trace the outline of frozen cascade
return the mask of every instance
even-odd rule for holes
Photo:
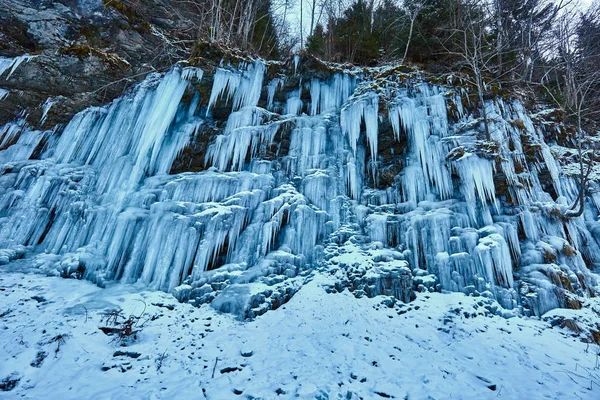
[[[271,80],[267,86],[268,97],[267,102],[267,110],[271,110],[273,105],[274,99],[276,92],[283,84],[284,83],[282,79],[278,78],[273,78],[275,79]]]
[[[376,160],[377,156],[378,124],[378,109],[379,99],[376,93],[369,93],[355,100],[352,100],[350,104],[342,109],[340,120],[343,133],[347,136],[354,154],[356,153],[363,120],[366,127],[366,136],[368,140],[372,160]]]
[[[423,200],[435,188],[438,196],[443,199],[451,198],[453,190],[449,171],[444,161],[449,148],[441,139],[447,134],[448,130],[446,107],[443,96],[437,92],[437,88],[432,88],[420,85],[415,98],[409,97],[406,91],[397,97],[396,104],[390,111],[390,120],[396,139],[405,131],[408,135],[410,146],[411,158],[419,160],[421,168],[421,172],[406,174],[403,178],[408,186],[412,184],[414,177],[423,182],[419,175],[423,175],[426,191],[420,190],[409,198]],[[417,187],[423,187],[420,183]]]
[[[251,158],[255,156],[258,149],[261,144],[271,144],[279,126],[276,122],[268,125],[261,125],[262,122],[267,119],[269,114],[263,109],[257,107],[247,106],[238,111],[232,112],[228,119],[226,127],[222,135],[218,135],[214,143],[211,144],[206,154],[206,161],[221,170],[225,171],[230,167],[235,170],[241,171],[249,151]]]
[[[481,121],[466,92],[411,79],[387,85],[371,85],[370,76],[336,72],[307,75],[296,56],[291,61],[295,77],[274,76],[261,60],[213,69],[211,94],[203,98],[194,85],[205,78],[202,69],[177,65],[165,74],[151,74],[131,92],[103,107],[92,107],[76,115],[65,127],[44,131],[32,129],[23,119],[0,126],[0,250],[11,259],[20,257],[50,273],[87,278],[102,285],[109,280],[142,283],[149,287],[173,292],[179,299],[203,303],[246,317],[256,316],[287,301],[301,285],[305,270],[344,259],[346,249],[356,249],[364,276],[352,284],[369,295],[393,293],[408,302],[415,291],[444,290],[493,297],[505,308],[538,315],[552,308],[568,306],[565,293],[590,297],[598,280],[592,269],[599,262],[598,201],[587,204],[584,216],[566,221],[552,216],[555,209],[571,204],[577,192],[575,183],[563,173],[553,147],[545,143],[543,125],[535,123],[519,101],[491,100],[486,103],[495,154],[481,151]],[[173,168],[200,143],[201,148],[189,171]],[[0,70],[13,72],[18,65],[16,59],[0,60]],[[388,102],[385,116],[379,105]],[[48,99],[45,112],[53,105]]]
[[[262,89],[262,84],[266,67],[262,62],[257,61],[248,65],[241,65],[239,70],[234,71],[218,68],[215,73],[213,85],[207,109],[207,113],[220,97],[225,97],[227,101],[233,98],[232,105],[234,111],[240,108],[248,106],[256,106],[259,100]]]

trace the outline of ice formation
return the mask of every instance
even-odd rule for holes
[[[568,303],[562,289],[579,296],[591,295],[596,276],[590,270],[598,260],[597,205],[588,205],[583,216],[566,221],[552,217],[552,208],[571,203],[577,191],[572,181],[563,175],[542,133],[518,101],[491,100],[486,104],[492,137],[499,145],[488,158],[479,151],[481,120],[463,106],[463,93],[424,82],[406,82],[384,94],[370,86],[368,77],[339,72],[304,80],[280,96],[287,79],[283,74],[263,84],[268,71],[262,60],[236,66],[216,67],[210,95],[202,99],[193,84],[205,79],[202,69],[178,65],[163,75],[151,74],[131,92],[103,107],[94,107],[77,114],[66,127],[47,131],[33,130],[21,119],[0,127],[0,248],[13,259],[23,257],[47,271],[85,277],[101,284],[115,279],[173,292],[181,300],[212,301],[217,308],[252,317],[289,299],[298,285],[294,280],[315,266],[341,262],[340,254],[353,247],[367,260],[360,279],[368,295],[392,293],[408,302],[412,295],[411,278],[416,291],[447,290],[494,297],[504,307],[537,315]],[[171,174],[176,159],[202,135],[209,135],[202,165],[194,171]],[[391,159],[402,167],[385,185],[379,179]],[[523,136],[540,148],[535,163],[525,156]],[[0,71],[14,70],[22,60],[0,60]],[[216,121],[216,108],[227,110],[226,121]],[[554,194],[539,178],[547,170]],[[299,58],[293,60],[294,75],[299,74]],[[381,137],[386,122],[390,128],[390,137]],[[53,102],[46,102],[43,120]],[[384,110],[379,103],[389,98]],[[216,134],[203,133],[213,127]]]
[[[9,71],[5,78],[7,81],[15,71],[23,62],[27,62],[36,56],[25,54],[20,56],[13,58],[0,57],[0,77],[5,73],[3,72]]]

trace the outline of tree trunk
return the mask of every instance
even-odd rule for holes
[[[302,51],[303,47],[303,1],[305,0],[300,0],[300,48]]]
[[[486,140],[491,140],[491,135],[489,129],[488,118],[487,113],[484,96],[483,85],[484,85],[479,71],[477,71],[476,74],[477,85],[478,95],[482,110]]]
[[[497,38],[496,49],[498,60],[498,77],[502,77],[503,67],[503,57],[502,50],[504,45],[503,42],[503,35],[502,12],[502,7],[500,3],[501,0],[495,0],[496,5],[497,21],[497,26],[498,34]]]
[[[404,64],[407,57],[408,52],[410,44],[412,37],[413,32],[414,22],[416,18],[415,17],[411,17],[411,21],[410,25],[409,34],[406,45],[405,50],[403,57],[401,61],[401,64]]]

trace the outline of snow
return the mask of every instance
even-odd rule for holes
[[[414,303],[389,308],[381,303],[386,297],[357,299],[348,292],[327,295],[322,287],[331,279],[318,273],[285,305],[253,321],[241,322],[206,305],[199,308],[177,302],[170,294],[145,290],[138,285],[115,284],[103,289],[87,282],[4,271],[0,277],[1,298],[0,377],[15,376],[21,378],[14,390],[4,395],[28,399],[47,397],[66,399],[112,399],[205,398],[217,400],[251,396],[255,398],[379,398],[386,396],[415,399],[436,398],[480,399],[485,398],[567,398],[598,399],[600,388],[590,382],[597,378],[595,348],[582,342],[569,331],[536,319],[522,318],[506,319],[493,314],[497,306],[490,299],[447,293],[420,294]],[[122,308],[124,316],[141,316],[138,338],[123,348],[100,329],[105,311]],[[569,310],[568,315],[579,315],[580,311]],[[62,334],[63,342],[51,341]],[[46,356],[34,366],[39,354]]]

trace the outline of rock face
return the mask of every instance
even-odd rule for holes
[[[285,304],[311,277],[315,267],[330,272],[331,282],[323,283],[332,291],[350,290],[357,297],[389,296],[388,303],[413,300],[416,292],[453,291],[496,299],[506,310],[538,315],[556,307],[577,307],[581,298],[596,295],[598,280],[595,270],[600,255],[597,218],[599,201],[589,201],[582,217],[567,219],[560,216],[578,193],[574,180],[563,173],[555,155],[567,151],[550,140],[557,125],[529,113],[517,99],[491,99],[486,104],[493,140],[481,140],[481,111],[470,102],[472,94],[456,85],[441,85],[417,71],[380,68],[346,70],[311,59],[296,58],[287,63],[250,60],[220,64],[221,59],[184,61],[162,72],[144,74],[144,47],[161,37],[153,31],[161,15],[140,18],[146,7],[128,14],[127,26],[100,35],[105,47],[94,44],[84,56],[58,51],[65,42],[83,41],[71,28],[110,24],[128,10],[87,2],[41,2],[31,11],[33,2],[12,2],[1,16],[19,20],[9,33],[11,57],[2,59],[2,117],[6,122],[0,129],[0,262],[22,265],[65,276],[89,279],[101,285],[111,280],[142,283],[151,288],[172,292],[181,302],[210,303],[219,310],[250,319]],[[139,71],[140,83],[103,107],[91,107],[70,117],[84,105],[100,103],[98,88],[114,77],[102,65],[120,62],[127,72]],[[176,20],[170,30],[190,21]],[[36,32],[52,32],[44,39]],[[21,90],[23,102],[15,100]]]
[[[25,54],[34,56],[19,66],[19,73],[0,75],[0,87],[7,91],[0,106],[0,123],[6,123],[21,114],[26,114],[28,124],[37,127],[51,127],[58,123],[67,123],[74,114],[88,106],[105,104],[123,93],[126,88],[142,80],[150,71],[167,71],[174,61],[190,55],[190,48],[197,33],[194,28],[199,16],[192,11],[190,3],[159,0],[120,1],[86,0],[1,0],[0,5],[0,62]]]

